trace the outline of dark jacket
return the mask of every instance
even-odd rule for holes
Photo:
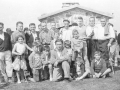
[[[26,35],[26,42],[28,45],[28,46],[32,48],[32,45],[34,41],[34,39],[32,34],[28,35]],[[39,38],[39,34],[40,33],[36,32],[37,34],[38,39]]]
[[[5,32],[4,33],[4,39],[3,41],[0,37],[0,52],[3,52],[8,50],[12,50],[12,47],[10,35]]]

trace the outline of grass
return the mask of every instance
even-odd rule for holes
[[[13,84],[2,86],[1,85],[0,90],[120,90],[120,69],[118,68],[117,67],[114,77],[111,73],[110,75],[111,76],[105,79],[101,78],[102,79],[93,79],[91,78],[85,79],[81,81],[73,81],[69,83],[65,83],[64,81],[59,82],[55,82],[45,81],[34,83],[27,83],[17,84]]]

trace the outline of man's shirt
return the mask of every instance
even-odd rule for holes
[[[68,29],[62,28],[60,31],[61,36],[59,37],[64,41],[68,40],[71,41],[72,37],[72,30],[73,29],[69,28]]]
[[[40,34],[39,33],[40,42],[43,43],[49,43],[50,44],[54,37],[51,31],[50,30],[44,31],[42,30]]]

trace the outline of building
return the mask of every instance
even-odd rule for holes
[[[75,6],[74,4],[67,3],[69,4],[63,3],[63,6],[65,6],[65,8],[62,8],[62,9],[55,12],[50,13],[45,15],[40,16],[38,19],[40,22],[44,21],[48,23],[48,24],[53,21],[55,21],[57,23],[57,27],[62,27],[63,25],[63,20],[66,19],[70,20],[71,24],[75,22],[76,22],[78,16],[79,16],[83,17],[84,21],[84,24],[87,25],[88,25],[88,23],[89,17],[94,16],[96,19],[96,24],[99,24],[100,22],[100,18],[104,16],[107,20],[111,19],[113,18],[113,14],[107,13],[108,12],[103,12],[95,10],[89,8],[83,7],[76,3],[75,2]]]

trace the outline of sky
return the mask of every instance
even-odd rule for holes
[[[0,22],[3,22],[5,26],[4,31],[7,28],[11,28],[13,31],[16,30],[16,22],[18,21],[22,21],[24,23],[24,27],[28,27],[29,25],[29,23],[35,23],[37,26],[40,22],[38,20],[38,16],[39,18],[42,14],[46,14],[49,13],[54,12],[61,9],[62,7],[62,3],[69,2],[77,2],[82,6],[104,12],[112,13],[114,14],[114,18],[109,21],[114,24],[114,29],[118,30],[119,33],[120,31],[120,9],[119,11],[120,5],[120,0],[0,0]]]

